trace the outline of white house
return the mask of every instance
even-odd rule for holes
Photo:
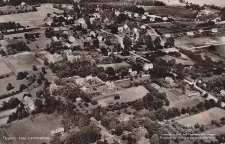
[[[108,89],[112,89],[116,87],[115,86],[112,80],[111,82],[109,81],[108,81],[104,84],[106,85]]]
[[[222,96],[225,96],[225,90],[221,90],[220,93]]]
[[[218,31],[218,29],[217,28],[213,28],[212,31],[213,33],[217,33]]]
[[[24,6],[25,4],[25,2],[22,2],[21,5]]]
[[[146,29],[146,27],[147,26],[143,25],[142,24],[141,29]]]
[[[93,22],[95,19],[95,17],[91,17],[93,18],[90,18],[90,23],[93,24]]]
[[[23,99],[25,105],[28,107],[29,111],[31,111],[35,110],[35,107],[34,102],[32,98],[28,96],[25,96]]]
[[[163,21],[167,21],[168,19],[168,17],[163,17]]]
[[[145,63],[143,67],[144,70],[146,71],[150,69],[153,69],[153,64],[151,63]]]
[[[167,38],[170,38],[171,36],[171,34],[165,34],[166,39]]]
[[[96,33],[93,31],[91,31],[90,34],[90,36],[96,37]]]
[[[124,29],[122,28],[124,27],[118,27],[118,31],[121,33],[122,33]]]
[[[193,31],[188,31],[187,34],[187,36],[194,36],[195,35]]]
[[[141,19],[144,20],[146,20],[148,18],[144,15],[142,15]]]
[[[138,13],[134,13],[134,17],[137,17],[135,18],[139,17],[139,14]]]

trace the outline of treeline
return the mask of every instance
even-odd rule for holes
[[[23,2],[27,4],[33,5],[34,4],[46,3],[50,3],[65,4],[70,4],[74,3],[74,0],[9,0],[11,1],[4,3],[5,2],[0,3],[3,5],[8,4],[12,5],[16,5],[16,6],[21,4]]]
[[[159,1],[151,0],[153,1],[149,0],[151,1],[143,0],[145,1],[140,1],[136,3],[137,5],[150,6],[166,6],[166,4],[165,3],[161,1]]]
[[[14,29],[23,28],[23,25],[22,27],[18,21],[18,23],[12,22],[2,22],[4,23],[0,23],[0,31],[9,30],[10,29]]]

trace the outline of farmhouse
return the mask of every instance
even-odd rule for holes
[[[28,96],[25,96],[23,99],[25,106],[27,106],[27,107],[29,111],[33,111],[35,108],[34,102],[32,98]]]
[[[222,96],[225,96],[225,90],[221,90],[220,93]]]
[[[147,71],[148,70],[153,69],[153,64],[151,63],[145,63],[143,67],[143,70]]]
[[[187,31],[187,36],[194,36],[195,35],[193,31],[189,31],[188,33]]]

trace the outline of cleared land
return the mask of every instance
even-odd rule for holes
[[[170,90],[171,93],[179,97],[179,96],[183,95],[177,90],[173,89],[174,90]]]
[[[8,67],[4,61],[4,59],[2,58],[0,58],[0,76],[5,75],[12,73],[12,72]]]
[[[52,13],[59,10],[54,9],[52,4],[42,4],[41,7],[37,7],[37,10],[39,11],[34,12],[22,13],[18,14],[4,15],[1,16],[0,19],[1,22],[8,22],[13,20],[14,22],[18,22],[23,26],[36,27],[41,25],[45,23],[44,18],[47,17],[47,13]]]
[[[204,100],[201,98],[194,98],[192,99],[187,99],[175,102],[169,106],[171,107],[175,107],[181,109],[184,107],[185,108],[190,107],[190,108],[194,106],[195,106],[202,101]]]
[[[184,65],[194,65],[194,61],[193,63],[192,61],[179,58],[174,57],[172,56],[166,55],[162,57],[159,58],[162,58],[164,60],[169,61],[173,59],[177,62],[175,63],[178,64],[180,63]]]
[[[41,64],[34,56],[34,55],[28,52],[24,52],[22,53],[21,53],[15,56],[13,56],[7,59],[7,60],[11,65],[15,73],[17,73],[21,71],[25,71],[31,69],[32,69],[33,65],[36,65],[38,68]]]
[[[204,133],[209,134],[218,134],[216,135],[221,134],[225,134],[225,126],[224,126],[222,127],[221,127],[209,130],[204,132]]]
[[[143,86],[137,86],[139,87],[134,87],[126,89],[121,90],[114,93],[108,94],[109,95],[104,95],[100,97],[97,97],[96,100],[98,100],[99,103],[103,105],[106,105],[112,102],[114,103],[118,102],[122,103],[123,102],[128,102],[135,101],[137,99],[141,98],[146,95],[149,91]],[[114,96],[116,96],[119,95],[120,97],[120,99],[116,100],[114,100]]]
[[[0,87],[1,91],[0,92],[0,96],[6,94],[10,93],[10,92],[19,90],[19,86],[20,86],[19,82],[17,81],[15,76],[11,76],[6,78],[0,79]],[[9,82],[10,83],[11,83],[14,88],[15,89],[10,90],[12,91],[7,91],[6,88]]]
[[[151,12],[149,13],[153,13],[155,14],[164,16],[165,14],[167,15],[171,15],[183,17],[193,17],[197,11],[193,10],[189,10],[184,8],[185,7],[175,6],[144,6],[142,7],[146,10],[145,11]]]
[[[220,118],[224,117],[225,110],[215,107],[216,108],[213,108],[204,112],[194,115],[187,117],[177,120],[178,123],[182,125],[189,124],[196,125],[194,124],[199,123],[201,125],[205,125],[210,124],[212,120],[218,120],[219,122]]]
[[[26,143],[33,144],[39,144],[44,142],[48,143],[51,137],[51,130],[61,127],[61,126],[60,122],[61,118],[57,118],[51,115],[46,115],[43,114],[36,116],[33,118],[29,117],[25,119],[21,120],[6,126],[1,127],[0,136],[2,138],[3,136],[22,137],[49,137],[49,139],[35,140],[31,140],[27,139],[26,142]],[[4,139],[0,139],[0,143],[8,143]],[[17,141],[18,144],[24,144],[24,143],[23,139],[22,141]]]

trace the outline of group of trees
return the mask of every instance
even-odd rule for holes
[[[24,107],[25,105],[22,103],[16,98],[12,98],[7,102],[9,103],[5,103],[3,106],[7,107],[7,105],[9,109],[12,109],[17,107],[17,108],[16,112],[14,112],[10,115],[9,116],[7,123],[10,123],[16,120],[20,120],[28,116],[29,116],[29,114]],[[17,106],[20,105],[19,107]]]
[[[151,0],[149,1],[140,1],[136,2],[137,5],[150,6],[166,6],[166,4],[164,2],[160,1]]]
[[[2,22],[4,23],[0,23],[0,31],[8,30],[13,29],[15,29],[22,28],[22,27],[18,21],[18,23],[12,22]]]
[[[21,40],[20,42],[19,40],[14,43],[8,45],[7,47],[9,47],[8,51],[7,49],[7,52],[9,55],[14,54],[18,52],[29,51],[31,51],[29,47],[27,46],[25,42]]]

